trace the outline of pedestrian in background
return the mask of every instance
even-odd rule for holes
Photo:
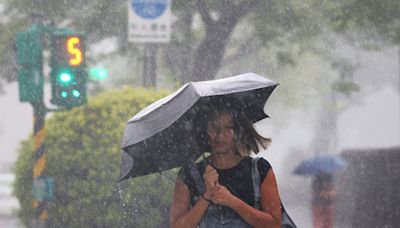
[[[312,185],[313,196],[312,203],[312,208],[313,224],[314,228],[333,228],[334,223],[335,201],[337,193],[337,189],[335,185],[334,180],[333,174],[327,174],[323,173],[315,176]]]

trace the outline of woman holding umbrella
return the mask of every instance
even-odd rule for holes
[[[232,100],[223,99],[209,105],[208,111],[199,117],[195,127],[199,133],[197,138],[202,149],[211,152],[211,156],[196,164],[185,166],[180,170],[176,183],[171,210],[170,221],[171,227],[228,227],[233,228],[238,227],[281,227],[281,205],[274,173],[269,163],[264,159],[254,159],[249,156],[252,150],[256,155],[259,151],[258,144],[266,148],[271,140],[260,136],[253,127],[251,123],[235,104]]]

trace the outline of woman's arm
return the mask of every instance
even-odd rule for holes
[[[199,224],[203,217],[210,203],[202,197],[205,197],[210,200],[213,188],[218,184],[218,174],[216,170],[209,165],[207,165],[204,172],[203,177],[206,192],[200,197],[192,208],[190,208],[190,192],[188,188],[184,182],[178,176],[175,188],[173,201],[171,209],[170,220],[170,226],[174,228],[177,227],[195,227]]]
[[[260,227],[264,227],[279,228],[281,223],[281,215],[280,200],[274,173],[271,168],[268,172],[261,185],[261,210],[257,210],[246,203],[229,192],[229,190],[225,187],[220,185],[216,187],[212,198],[213,202],[219,204],[227,206],[231,208],[235,211],[248,223],[256,228]]]
[[[183,227],[187,228],[196,227],[200,222],[203,217],[205,212],[209,205],[209,202],[200,197],[192,208],[190,208],[190,192],[188,188],[184,182],[178,177],[176,182],[171,210],[170,217],[170,227],[174,228]]]

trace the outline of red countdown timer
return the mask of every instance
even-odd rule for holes
[[[84,53],[82,49],[82,47],[83,47],[81,38],[78,36],[59,36],[54,38],[54,48],[58,50],[55,51],[56,54],[55,59],[56,64],[59,65],[68,65],[73,67],[77,67],[83,64],[84,57]]]

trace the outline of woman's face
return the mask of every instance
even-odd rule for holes
[[[234,152],[234,138],[233,121],[230,115],[225,113],[217,114],[217,117],[213,120],[208,122],[207,129],[209,140],[211,147],[213,153],[225,153]]]

